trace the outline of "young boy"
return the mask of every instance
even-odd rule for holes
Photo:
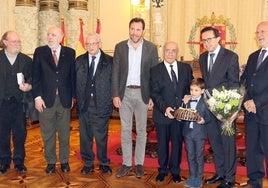
[[[189,168],[190,172],[190,179],[186,180],[184,186],[189,187],[202,187],[202,180],[204,165],[203,152],[205,144],[206,134],[207,136],[205,124],[209,121],[210,113],[208,108],[204,101],[202,94],[204,93],[205,87],[204,80],[201,78],[196,78],[191,81],[190,88],[190,96],[184,96],[184,103],[189,107],[197,110],[201,118],[196,122],[185,121],[184,127],[183,128],[183,132],[188,159]]]

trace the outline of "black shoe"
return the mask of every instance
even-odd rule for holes
[[[174,183],[178,183],[182,180],[181,179],[180,175],[176,174],[172,174],[172,179]]]
[[[87,174],[94,171],[94,166],[92,165],[88,166],[84,166],[81,171],[82,174]]]
[[[224,178],[216,174],[217,175],[215,175],[211,178],[204,181],[205,184],[211,184],[219,182],[223,180],[224,180]]]
[[[216,187],[218,188],[232,188],[234,185],[234,183],[230,182],[224,180],[225,181],[220,182],[222,183]]]
[[[70,171],[70,167],[68,163],[62,163],[61,166],[61,171],[65,173]]]
[[[48,164],[45,170],[47,174],[50,174],[55,173],[55,164]]]
[[[3,174],[4,174],[10,169],[10,165],[1,165],[0,168],[0,175]]]
[[[165,173],[158,173],[157,177],[156,178],[157,183],[158,182],[162,182],[164,179],[166,175]]]
[[[111,170],[110,166],[106,165],[100,165],[99,167],[102,172],[103,173],[112,174],[112,168]]]
[[[22,173],[26,173],[27,171],[27,169],[25,165],[23,164],[17,164],[19,165],[15,165],[14,168],[17,172]]]

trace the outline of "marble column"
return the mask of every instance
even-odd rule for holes
[[[83,32],[85,36],[89,31],[88,27],[89,29],[90,15],[88,9],[88,0],[68,0],[69,4],[67,13],[66,18],[66,38],[68,42],[68,46],[69,46],[74,49],[76,49],[78,45],[79,38],[80,32],[80,19],[82,20],[83,24]]]
[[[40,0],[39,5],[40,6],[39,13],[39,45],[44,45],[46,44],[47,32],[48,28],[52,26],[55,26],[60,27],[60,23],[61,19],[60,20],[59,5],[59,1],[57,0]]]
[[[22,49],[21,51],[26,54],[31,55],[33,54],[35,48],[37,47],[38,43],[38,9],[36,5],[36,0],[16,0],[14,11],[15,25],[15,29],[20,36],[21,40]]]
[[[162,51],[163,46],[168,39],[167,34],[168,21],[167,12],[167,6],[168,0],[164,0],[166,1],[160,1],[162,2],[158,5],[153,4],[152,8],[151,6],[151,36],[152,42],[156,44],[158,48],[158,52],[160,57],[161,57],[163,52]]]

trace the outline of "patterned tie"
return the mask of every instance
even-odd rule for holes
[[[257,65],[257,70],[261,64],[262,64],[264,56],[267,51],[268,50],[263,49],[260,54],[258,58]]]
[[[209,67],[208,71],[210,72],[208,73],[211,73],[213,65],[213,58],[215,54],[213,53],[211,53],[210,56]]]
[[[97,57],[93,56],[92,55],[91,65],[90,63],[89,72],[89,77],[92,81],[94,74],[95,58]]]
[[[170,65],[171,69],[171,74],[173,86],[176,91],[177,88],[177,84],[178,84],[176,75],[173,69],[173,65]]]
[[[56,52],[56,50],[53,50],[53,56],[54,62],[56,65],[57,67],[58,63],[58,60]]]

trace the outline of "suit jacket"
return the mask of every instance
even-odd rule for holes
[[[261,50],[258,50],[254,52],[249,56],[245,70],[241,77],[241,84],[245,84],[246,90],[246,92],[244,100],[248,100],[253,99],[257,109],[257,114],[249,113],[245,110],[246,115],[245,118],[246,122],[248,120],[255,119],[255,121],[259,122],[259,123],[268,125],[267,116],[268,118],[268,63],[268,58],[267,56],[257,70],[256,69],[257,62],[260,51]]]
[[[199,60],[202,76],[205,81],[206,87],[210,92],[214,88],[221,89],[223,85],[226,89],[234,88],[238,88],[239,86],[239,70],[238,55],[235,53],[229,50],[222,47],[221,47],[212,69],[211,75],[209,75],[208,70],[207,61],[208,57],[208,53],[207,51],[200,55],[200,59]]]
[[[202,139],[207,137],[206,123],[207,124],[210,120],[210,116],[211,118],[210,112],[203,98],[204,97],[201,97],[197,104],[196,109],[201,117],[205,120],[205,123],[201,125],[196,123],[197,122],[193,122],[193,128],[189,128],[190,123],[189,121],[185,121],[184,127],[183,130],[183,135],[186,136],[189,134],[194,133],[194,135],[198,137],[198,138],[202,138]],[[190,108],[190,104],[188,102],[187,106]]]
[[[127,41],[128,43],[128,39],[117,44],[115,48],[113,63],[112,89],[112,96],[115,97],[120,97],[121,100],[123,100],[127,80],[128,72],[128,50],[129,52]],[[152,43],[144,39],[143,40],[142,52],[141,63],[141,75],[140,79],[141,87],[141,91],[143,102],[147,105],[150,97],[149,84],[150,72],[150,68],[157,64],[158,62],[158,54],[156,46]]]
[[[177,62],[178,72],[178,83],[177,90],[175,90],[168,72],[165,66],[164,62],[157,65],[151,69],[150,83],[151,97],[154,103],[153,114],[153,120],[160,124],[169,124],[172,120],[169,119],[165,114],[167,107],[172,107],[174,110],[181,106],[184,95],[189,94],[189,86],[192,79],[193,79],[192,70],[189,64],[184,63],[180,62]]]
[[[72,103],[72,98],[75,97],[75,52],[72,48],[61,46],[60,57],[59,55],[58,66],[55,65],[52,54],[51,50],[47,45],[36,48],[33,57],[33,97],[35,98],[41,96],[45,103],[48,108],[52,107],[55,101],[56,93],[56,89],[58,89],[58,92],[62,106],[65,108],[70,108]]]
[[[95,101],[99,117],[110,116],[112,112],[112,103],[111,90],[112,68],[113,60],[111,56],[108,55],[101,51],[101,55],[99,61],[94,77],[95,85],[95,91],[96,91],[94,99]],[[88,78],[89,60],[88,51],[86,53],[80,56],[76,60],[76,87],[77,105],[79,113],[83,113],[87,110],[89,103],[89,98],[90,98],[87,86]]]
[[[22,53],[19,53],[16,58],[15,63],[18,63],[19,68],[18,72],[19,72],[23,73],[25,80],[26,83],[32,84],[32,59],[26,55]],[[5,51],[4,49],[0,51],[0,88],[1,86],[0,95],[0,101],[4,99],[5,92],[5,88],[8,83],[6,81],[6,75],[11,73],[7,72],[7,70],[5,64],[9,62],[6,55],[5,56]],[[19,97],[18,100],[22,101],[24,92],[20,90],[19,89],[19,85],[18,88],[17,92],[19,93]]]

